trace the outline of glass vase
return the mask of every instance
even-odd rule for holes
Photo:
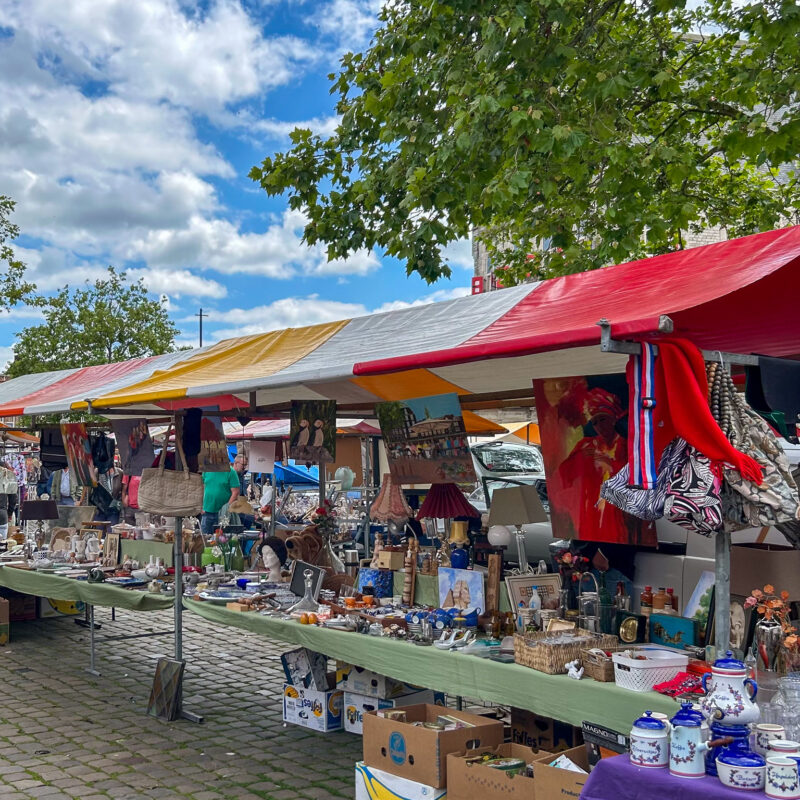
[[[757,674],[759,676],[765,673],[776,673],[778,666],[778,658],[781,652],[783,639],[783,630],[779,621],[772,619],[760,618],[756,624],[754,636],[754,646]]]
[[[304,571],[304,581],[305,585],[303,597],[299,601],[289,608],[287,613],[309,612],[316,613],[320,606],[314,598],[313,586],[314,574],[309,568]]]

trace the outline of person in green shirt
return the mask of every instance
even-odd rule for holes
[[[203,505],[203,514],[201,520],[201,532],[206,535],[213,535],[219,520],[219,511],[227,503],[233,502],[240,495],[240,484],[239,477],[234,469],[230,468],[227,472],[218,472],[208,471],[203,473],[204,490]]]

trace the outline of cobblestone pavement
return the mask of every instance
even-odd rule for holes
[[[205,715],[202,726],[185,721],[164,723],[145,714],[157,658],[172,653],[172,612],[119,612],[112,623],[109,609],[96,609],[96,620],[103,625],[97,636],[99,678],[88,674],[90,633],[68,617],[12,624],[12,640],[0,652],[0,799],[43,798],[47,800],[165,798],[261,800],[353,798],[354,762],[360,758],[361,738],[341,732],[323,735],[281,723],[283,673],[279,656],[286,646],[244,631],[216,626],[189,613],[184,614],[184,655],[188,662],[184,685],[184,708]],[[154,637],[104,643],[101,638],[152,631],[164,632]]]

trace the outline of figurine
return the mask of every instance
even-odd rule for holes
[[[584,673],[584,668],[579,666],[580,662],[580,658],[575,660],[564,665],[567,670],[567,675],[571,678],[576,680],[580,680]]]
[[[383,535],[380,533],[376,533],[374,540],[374,546],[373,553],[370,565],[371,569],[378,569],[378,557],[379,553],[383,550]]]

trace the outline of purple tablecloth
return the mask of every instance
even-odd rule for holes
[[[723,785],[717,778],[709,776],[698,779],[682,779],[670,775],[667,768],[659,769],[637,767],[631,764],[628,754],[602,759],[592,771],[580,795],[580,800],[654,800],[663,798],[673,800],[757,800],[767,798],[763,792],[751,792],[732,789]]]

